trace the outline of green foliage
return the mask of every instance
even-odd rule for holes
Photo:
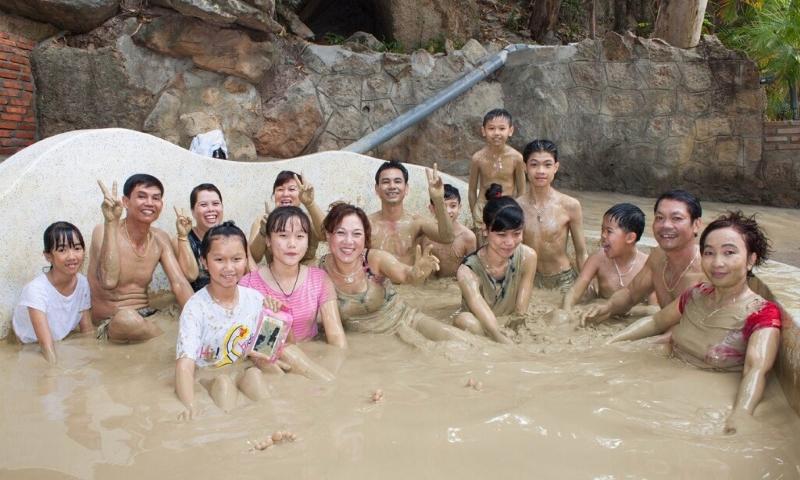
[[[344,36],[335,33],[329,32],[324,35],[323,39],[326,44],[331,45],[340,45],[344,43],[346,39]]]
[[[445,53],[445,40],[444,36],[440,35],[430,39],[419,47],[426,50],[431,54],[438,53]]]
[[[768,113],[770,117],[782,115],[783,108],[780,103],[785,101],[787,91],[783,86],[791,84],[796,86],[800,80],[800,0],[767,0],[757,1],[753,0],[737,7],[735,19],[732,24],[721,26],[719,33],[721,40],[729,46],[745,51],[759,66],[763,74],[774,77],[774,87],[768,89]]]
[[[512,9],[507,18],[504,25],[506,29],[516,32],[519,32],[527,29],[527,19],[520,13],[517,8]]]
[[[383,40],[381,44],[376,51],[382,52],[397,53],[405,53],[405,50],[403,46],[399,41],[395,40]]]

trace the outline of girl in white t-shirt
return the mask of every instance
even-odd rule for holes
[[[35,278],[24,287],[19,300],[13,312],[12,325],[16,335],[22,343],[39,343],[44,357],[49,363],[56,363],[54,342],[61,340],[77,327],[83,333],[92,332],[90,292],[86,277],[79,272],[84,260],[84,240],[78,228],[67,222],[56,222],[47,227],[43,235],[44,245],[44,257],[51,264],[48,270]]]
[[[243,232],[231,222],[225,222],[208,230],[200,246],[201,260],[209,275],[209,284],[194,294],[185,305],[181,313],[176,352],[176,394],[187,410],[181,416],[190,419],[197,411],[194,401],[194,379],[195,367],[224,367],[246,357],[251,359],[255,365],[238,371],[236,381],[229,374],[209,374],[208,381],[204,383],[216,405],[225,411],[229,411],[236,405],[237,387],[251,400],[257,401],[269,395],[261,370],[276,369],[272,357],[254,350],[262,325],[262,310],[266,307],[275,312],[280,311],[282,306],[278,300],[263,297],[258,291],[237,285],[248,265],[247,242]],[[294,371],[314,373],[320,371],[295,345],[286,345],[279,353],[280,358]]]

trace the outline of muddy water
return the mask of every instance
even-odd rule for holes
[[[518,335],[519,349],[494,347],[474,351],[445,343],[427,351],[415,350],[390,337],[350,335],[350,350],[332,384],[316,383],[294,375],[269,377],[272,398],[255,404],[240,397],[238,408],[227,415],[216,408],[198,384],[202,415],[189,423],[176,420],[181,408],[173,393],[175,320],[165,313],[156,317],[167,334],[145,344],[126,346],[99,344],[91,338],[71,338],[59,345],[60,366],[48,369],[35,347],[0,346],[2,433],[0,444],[0,478],[136,478],[157,472],[159,478],[275,478],[283,473],[299,479],[406,478],[411,475],[421,478],[569,478],[592,479],[635,478],[797,478],[800,474],[800,420],[789,408],[777,382],[773,378],[757,414],[758,422],[732,438],[720,433],[739,381],[739,375],[704,372],[664,357],[657,346],[642,344],[607,347],[602,342],[622,325],[608,325],[576,332],[567,324],[552,324],[552,294],[537,291],[526,328]],[[423,290],[401,289],[401,295],[443,320],[455,309],[460,299],[455,286],[438,280]],[[249,444],[278,429],[294,431],[300,439],[259,452]],[[303,348],[333,369],[329,348],[318,341]],[[384,400],[373,404],[369,398],[375,389],[383,389]],[[464,386],[470,377],[482,383],[480,391]]]
[[[338,373],[332,384],[315,383],[294,375],[268,377],[272,398],[256,404],[240,397],[238,408],[227,415],[216,408],[200,385],[196,388],[203,415],[189,423],[176,420],[182,408],[173,393],[176,320],[165,313],[156,316],[166,334],[146,344],[123,346],[98,343],[92,338],[71,337],[58,345],[59,367],[47,367],[36,347],[0,344],[0,479],[136,478],[155,473],[162,478],[273,478],[284,473],[298,479],[407,478],[539,478],[613,479],[628,478],[800,478],[800,420],[789,407],[775,378],[771,379],[755,420],[733,437],[720,434],[738,386],[740,375],[704,372],[664,356],[659,347],[650,344],[602,345],[623,324],[613,324],[577,331],[551,312],[558,300],[552,293],[536,291],[526,327],[516,337],[520,347],[510,350],[494,346],[473,350],[443,343],[427,350],[416,350],[391,337],[349,335],[350,349],[341,366],[328,347],[318,342],[303,346],[306,351]],[[800,218],[799,211],[742,206],[747,213],[757,212],[775,242],[778,260],[800,265],[800,249],[790,235]],[[417,290],[400,287],[402,296],[432,315],[446,321],[461,301],[455,285],[439,280]],[[630,201],[647,212],[649,235],[653,199],[605,193],[570,192],[583,201],[586,232],[593,236],[599,231],[600,216],[613,202]],[[300,439],[257,452],[250,444],[277,430],[292,430]],[[705,202],[706,221],[728,206]],[[384,399],[376,404],[369,399],[376,389],[384,390]],[[482,383],[480,391],[465,386],[470,378]]]

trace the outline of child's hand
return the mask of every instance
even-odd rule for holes
[[[438,170],[438,165],[434,163],[433,169],[426,169],[426,174],[428,183],[429,195],[430,199],[440,198],[444,199],[444,186],[443,181],[440,176]]]
[[[189,404],[177,417],[179,421],[189,421],[200,416],[200,410],[193,404]]]
[[[269,309],[274,312],[278,312],[283,308],[283,303],[279,300],[273,297],[267,296],[264,298],[263,305],[264,307]]]

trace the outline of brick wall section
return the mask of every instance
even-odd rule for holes
[[[31,72],[30,54],[35,45],[33,41],[17,35],[5,32],[0,32],[0,155],[11,155],[34,142],[36,134],[36,124],[34,114],[34,85]]]
[[[800,150],[800,120],[789,120],[785,121],[764,122],[763,133],[763,148],[765,151],[774,150]]]

